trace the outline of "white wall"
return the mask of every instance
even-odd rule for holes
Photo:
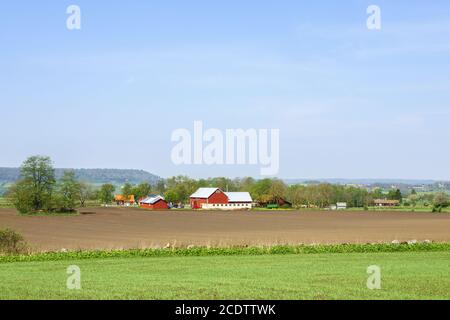
[[[231,204],[202,204],[202,209],[209,210],[245,210],[253,208],[251,203],[233,203]]]

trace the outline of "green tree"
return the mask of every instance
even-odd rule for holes
[[[349,187],[345,187],[339,186],[339,188],[342,188],[343,195],[339,197],[338,201],[346,201],[349,207],[357,207],[361,208],[362,207],[367,208],[373,201],[373,195],[369,193],[366,189],[351,186]]]
[[[77,205],[79,199],[80,191],[80,183],[76,180],[74,171],[65,171],[61,179],[58,184],[57,203],[60,210],[64,212],[67,211],[74,211]]]
[[[179,198],[179,202],[187,203],[191,194],[195,192],[199,186],[199,184],[197,181],[186,176],[177,176],[175,177],[171,177],[166,180],[166,190],[174,191],[178,194]]]
[[[375,188],[372,192],[372,195],[373,199],[383,199],[387,196],[382,192],[384,191],[380,188],[379,187]]]
[[[125,183],[123,187],[122,185],[122,194],[125,200],[128,200],[131,194],[132,196],[133,192],[133,186],[129,183]]]
[[[255,183],[255,179],[251,177],[246,177],[241,180],[239,184],[240,184],[239,189],[241,191],[248,191],[252,190],[253,187]]]
[[[433,206],[434,204],[433,211],[436,212],[441,212],[443,208],[445,208],[449,206],[450,202],[449,195],[445,193],[441,192],[440,192],[436,194],[433,201]]]
[[[273,198],[273,202],[277,202],[281,199],[285,199],[286,197],[287,186],[285,184],[282,180],[274,179],[269,189],[269,195]]]
[[[303,185],[292,185],[288,187],[287,192],[287,199],[291,202],[294,207],[308,206],[309,204],[308,200],[307,199],[307,187]]]
[[[270,191],[272,184],[272,179],[266,178],[267,179],[262,179],[255,182],[250,191],[251,194],[254,199],[258,201],[264,202],[268,201],[267,200],[270,196]]]
[[[36,212],[44,210],[51,210],[52,204],[52,196],[55,184],[55,175],[53,166],[50,157],[33,156],[24,161],[20,169],[21,177],[19,181],[12,186],[10,195],[15,206],[20,212],[25,213]]]
[[[155,187],[155,191],[160,194],[164,194],[166,190],[166,184],[164,180],[162,179],[157,182]]]
[[[164,196],[166,201],[169,203],[177,203],[181,201],[181,197],[180,196],[177,192],[176,190],[167,190]]]
[[[98,193],[98,197],[100,202],[105,205],[111,203],[114,198],[114,194],[115,188],[112,184],[103,184],[100,189]]]
[[[403,196],[399,188],[394,190],[390,190],[387,196],[388,199],[391,200],[397,200],[401,203],[403,199]]]
[[[413,208],[414,211],[417,204],[420,199],[420,196],[416,193],[412,193],[408,196],[408,200],[409,202]]]
[[[92,186],[87,183],[83,182],[79,182],[78,198],[81,207],[85,207],[85,204],[87,200],[93,199],[94,195],[94,192]]]
[[[132,188],[132,193],[134,196],[136,201],[139,201],[139,199],[146,197],[152,192],[152,186],[148,183],[142,183],[138,185],[137,185]]]
[[[9,187],[8,195],[12,203],[19,212],[24,214],[29,213],[33,211],[38,211],[33,208],[33,202],[32,191],[29,183],[23,180],[21,180]]]

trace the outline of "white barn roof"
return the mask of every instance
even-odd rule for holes
[[[225,194],[228,198],[229,202],[251,202],[253,201],[249,192],[224,192]],[[207,199],[212,195],[218,190],[221,190],[218,188],[199,188],[195,193],[191,195],[191,198],[194,198]]]
[[[249,192],[226,192],[225,194],[228,196],[229,200],[229,202],[252,202],[252,200],[251,196]]]
[[[199,188],[195,193],[191,195],[191,198],[197,198],[206,199],[208,198],[218,190],[220,189],[218,188]]]
[[[159,201],[159,200],[163,200],[165,199],[161,196],[150,196],[140,201],[141,204],[148,204],[152,205]]]

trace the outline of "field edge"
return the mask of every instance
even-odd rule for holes
[[[214,248],[203,247],[181,248],[147,249],[107,250],[79,251],[55,252],[50,252],[22,255],[8,255],[0,256],[0,264],[19,262],[33,262],[52,261],[98,259],[113,258],[154,257],[190,257],[213,256],[237,256],[242,255],[246,256],[273,255],[292,255],[311,254],[334,253],[338,254],[343,253],[387,253],[410,252],[440,252],[438,251],[450,252],[450,242],[442,243],[414,243],[386,244],[381,243],[375,244],[347,244],[325,245],[289,245],[261,246]]]

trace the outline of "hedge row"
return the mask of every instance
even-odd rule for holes
[[[266,247],[245,247],[211,248],[202,247],[186,248],[148,249],[113,250],[109,251],[100,250],[92,251],[51,252],[28,255],[18,255],[0,256],[0,263],[19,262],[52,261],[93,259],[116,258],[147,257],[185,257],[194,256],[198,257],[207,256],[259,255],[311,254],[328,253],[347,253],[408,252],[431,251],[450,251],[450,243],[424,243],[408,244],[405,243],[401,244],[348,244],[326,245],[289,245]]]

